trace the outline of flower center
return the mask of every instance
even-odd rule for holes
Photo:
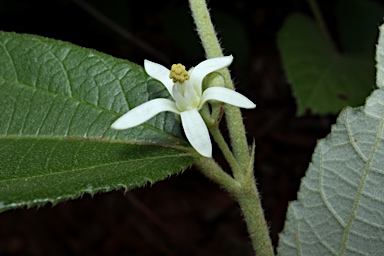
[[[185,66],[179,63],[180,64],[174,64],[172,65],[169,78],[171,78],[175,84],[176,83],[183,84],[184,82],[190,78],[188,73],[185,68]]]

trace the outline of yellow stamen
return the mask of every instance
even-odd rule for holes
[[[170,75],[169,77],[173,80],[174,83],[177,83],[182,84],[187,80],[190,78],[188,73],[185,68],[185,66],[179,63],[180,64],[173,64],[171,68]]]

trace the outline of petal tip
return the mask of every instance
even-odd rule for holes
[[[212,158],[212,152],[210,153],[205,155],[201,155],[208,158]]]
[[[123,125],[121,124],[123,123],[116,121],[111,125],[111,127],[112,129],[117,130],[121,130],[128,129]]]
[[[204,150],[206,149],[202,150],[202,149],[199,150],[195,148],[196,151],[201,155],[208,158],[212,158],[212,147],[208,148],[210,149]]]

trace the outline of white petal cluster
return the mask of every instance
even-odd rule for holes
[[[144,62],[144,68],[149,75],[163,83],[174,100],[174,101],[168,99],[160,98],[149,101],[132,109],[118,119],[112,124],[111,128],[118,130],[128,129],[140,125],[161,112],[169,111],[180,115],[182,124],[186,137],[194,149],[203,156],[208,157],[212,157],[212,146],[208,130],[199,112],[201,108],[207,101],[214,100],[219,101],[239,107],[244,108],[255,108],[256,105],[244,96],[232,90],[222,87],[210,87],[202,92],[202,84],[204,77],[213,72],[230,65],[233,60],[233,56],[225,56],[206,60],[189,70],[187,76],[190,79],[175,82],[170,77],[171,71],[159,64],[146,60]]]

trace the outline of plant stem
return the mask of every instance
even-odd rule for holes
[[[307,0],[318,24],[322,33],[326,39],[330,44],[333,48],[335,50],[337,49],[335,44],[330,34],[320,10],[320,9],[316,1],[317,0]]]
[[[250,157],[246,135],[240,109],[226,104],[225,109],[225,115],[232,146],[233,155],[218,128],[217,125],[210,128],[210,132],[222,151],[233,172],[234,179],[222,170],[222,168],[212,159],[200,157],[196,165],[201,172],[210,179],[216,182],[233,196],[238,202],[243,213],[252,242],[253,248],[258,255],[266,256],[270,256],[274,255],[272,244],[270,239],[268,226],[265,220],[263,211],[253,172],[254,152],[254,146]],[[206,57],[210,58],[223,56],[222,50],[216,35],[205,0],[189,0],[191,10],[197,29],[199,35],[206,53]],[[228,69],[223,69],[219,71],[225,80],[226,88],[235,89]]]
[[[219,57],[223,56],[222,50],[212,23],[211,21],[209,12],[205,0],[189,0],[190,6],[200,39],[206,53],[206,57],[209,58]],[[225,108],[225,116],[227,123],[229,134],[231,139],[231,143],[235,158],[236,158],[240,165],[249,161],[249,153],[245,130],[241,114],[239,108],[228,105]],[[228,69],[227,68],[220,71],[225,80],[226,88],[235,89]]]
[[[228,146],[228,145],[225,140],[218,127],[218,124],[216,124],[212,127],[210,127],[209,131],[221,150],[224,155],[225,158],[228,162],[229,163],[232,170],[234,176],[237,181],[242,181],[244,177],[244,175],[241,168],[236,160],[233,155]]]
[[[222,168],[211,158],[200,157],[195,163],[196,167],[208,178],[216,182],[217,183],[224,189],[232,195],[235,195],[239,193],[240,183],[233,179],[232,177],[222,170]]]
[[[264,212],[262,208],[260,197],[256,185],[256,183],[253,172],[254,167],[253,165],[254,161],[255,145],[253,144],[252,148],[251,161],[248,163],[246,175],[241,185],[242,188],[237,196],[237,200],[243,213],[251,239],[254,248],[258,255],[265,255],[270,256],[274,255],[273,247],[269,235],[269,229],[265,219]]]
[[[211,158],[199,158],[197,162],[195,163],[197,168],[207,177],[217,183],[234,197],[238,202],[242,211],[252,243],[254,249],[257,255],[268,256],[273,256],[274,254],[272,244],[269,235],[269,230],[264,215],[259,195],[256,187],[256,183],[253,174],[253,155],[249,164],[245,178],[241,183],[235,180],[222,170],[222,168]]]
[[[242,185],[241,191],[239,193],[236,198],[239,204],[243,214],[252,243],[254,249],[258,255],[266,256],[270,256],[274,255],[273,249],[269,235],[269,231],[268,226],[265,219],[263,210],[261,204],[259,195],[255,184],[256,184],[252,174]]]

